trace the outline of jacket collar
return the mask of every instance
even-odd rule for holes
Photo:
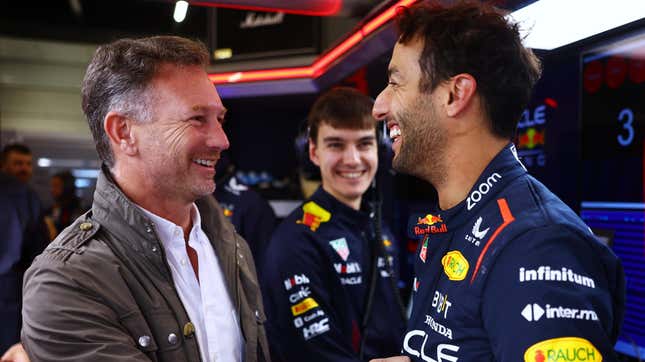
[[[115,182],[106,166],[102,165],[97,182],[92,209],[93,218],[102,225],[107,227],[110,233],[116,235],[123,244],[139,252],[150,250],[155,246],[160,248],[161,244],[155,232],[152,221],[122,191]],[[206,196],[195,202],[200,213],[203,229],[211,242],[225,271],[235,267],[235,258],[225,257],[229,255],[234,255],[237,246],[234,227],[226,220],[220,207],[212,196]]]

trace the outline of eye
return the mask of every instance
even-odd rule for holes
[[[374,146],[374,141],[365,141],[360,143],[359,143],[358,147],[361,149],[369,149]]]
[[[192,124],[200,125],[206,123],[206,117],[205,117],[201,115],[196,115],[198,116],[193,116],[189,118],[189,122],[194,123]]]
[[[327,144],[327,147],[333,149],[341,149],[343,145],[339,142],[332,142]]]

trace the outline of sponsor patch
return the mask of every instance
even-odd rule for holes
[[[333,240],[329,242],[329,243],[342,259],[344,261],[346,261],[350,253],[347,243],[347,242],[345,238],[338,238],[340,239]]]
[[[307,297],[311,294],[309,287],[305,286],[301,286],[300,288],[297,292],[293,293],[289,296],[289,300],[292,304],[297,302]]]
[[[453,339],[452,333],[451,329],[446,327],[442,324],[435,321],[433,317],[429,315],[426,315],[426,319],[424,323],[437,333],[444,336],[451,340]]]
[[[524,362],[544,362],[548,361],[559,362],[574,361],[597,362],[602,361],[602,354],[588,340],[576,337],[564,337],[551,339],[539,342],[530,347],[525,351],[524,358]]]
[[[519,270],[519,282],[522,283],[533,281],[560,281],[573,283],[594,289],[595,287],[595,282],[592,278],[576,273],[571,269],[564,267],[558,269],[554,268],[553,269],[549,266],[540,266],[536,269],[527,269],[522,266]]]
[[[302,314],[314,308],[319,306],[317,302],[312,298],[308,297],[301,302],[291,307],[292,314],[293,316],[297,316]]]
[[[224,216],[229,218],[232,217],[233,213],[233,207],[227,208],[229,207],[223,207],[223,210]]]
[[[386,237],[383,241],[383,245],[387,248],[391,247],[392,246],[392,242]]]
[[[405,335],[403,345],[403,350],[407,353],[424,361],[433,362],[458,362],[459,356],[455,354],[459,351],[460,347],[456,345],[443,343],[436,346],[436,351],[430,350],[426,347],[428,338],[428,335],[423,330],[411,330]]]
[[[307,278],[305,274],[296,274],[289,278],[284,280],[285,290],[289,290],[293,287],[298,285],[307,284],[311,281]]]
[[[328,318],[325,318],[320,321],[313,323],[309,326],[302,329],[304,339],[307,340],[324,333],[330,330],[328,323]]]
[[[325,316],[325,314],[323,310],[319,309],[319,310],[314,311],[309,314],[304,316],[303,318],[305,322],[309,322],[319,317]]]
[[[299,328],[303,326],[304,324],[303,319],[300,317],[296,317],[294,320],[294,326],[297,328]]]
[[[362,283],[362,277],[360,276],[356,276],[352,277],[341,277],[340,280],[342,285],[358,285]]]
[[[467,202],[467,209],[470,210],[481,200],[483,196],[487,194],[502,177],[499,173],[494,173],[481,183],[471,192],[466,200]]]
[[[444,267],[444,271],[450,280],[459,281],[464,280],[467,274],[469,267],[469,263],[461,253],[460,251],[454,250],[449,252],[443,256],[441,262]]]
[[[555,307],[548,304],[543,307],[536,303],[531,304],[527,304],[522,311],[521,314],[528,322],[538,322],[543,316],[547,319],[567,319],[588,320],[597,321],[598,317],[595,311],[582,309],[564,307],[560,306]]]
[[[334,263],[334,267],[337,273],[340,274],[352,274],[359,273],[361,272],[361,268],[359,263],[357,262],[350,262],[348,263]]]
[[[422,243],[423,243],[420,251],[419,256],[423,263],[427,262],[426,261],[427,255],[427,249],[429,236],[427,234],[424,238]]]
[[[471,243],[476,246],[480,246],[480,244],[483,239],[487,234],[490,229],[490,227],[481,230],[481,225],[483,221],[483,217],[479,217],[474,224],[470,235],[465,235],[465,239]]]
[[[329,221],[332,215],[326,210],[314,202],[310,201],[302,206],[303,211],[303,215],[302,219],[296,221],[297,224],[301,224],[305,225],[309,227],[311,231],[316,231],[320,224]]]
[[[412,231],[415,236],[421,236],[430,234],[443,233],[448,232],[447,226],[442,220],[440,215],[427,214],[423,217],[417,217],[416,225],[414,226]]]
[[[449,300],[448,302],[448,296],[436,290],[432,301],[432,307],[436,309],[437,313],[442,314],[443,312],[443,317],[447,319],[447,314],[452,304]]]

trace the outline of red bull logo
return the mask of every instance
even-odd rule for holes
[[[517,147],[520,149],[532,149],[538,146],[543,146],[545,143],[545,130],[538,131],[534,128],[529,128],[525,132],[520,134],[518,138],[518,142]]]
[[[439,215],[435,216],[431,214],[427,214],[424,218],[418,217],[417,224],[413,230],[414,234],[418,236],[423,235],[439,233],[444,233],[448,231],[447,226],[443,221]],[[441,225],[437,224],[441,223]]]
[[[223,209],[224,216],[231,218],[233,214],[233,210],[226,208]]]
[[[417,224],[426,225],[433,225],[437,223],[443,222],[443,221],[440,216],[440,215],[435,216],[431,214],[427,214],[426,216],[422,218],[418,218]]]
[[[303,205],[303,215],[302,219],[296,221],[297,224],[301,224],[305,225],[309,227],[311,231],[316,231],[321,223],[329,221],[332,215],[326,210],[314,202],[310,201]]]

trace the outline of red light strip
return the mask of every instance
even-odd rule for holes
[[[342,0],[337,0],[326,8],[319,8],[312,10],[304,10],[284,8],[270,7],[256,6],[250,5],[230,4],[214,3],[210,2],[190,1],[190,5],[209,7],[228,8],[238,10],[265,11],[263,12],[281,12],[299,15],[314,16],[332,16],[337,14],[340,10],[342,6]]]
[[[396,14],[398,7],[409,6],[419,0],[401,0],[373,19],[371,20],[357,31],[324,55],[316,59],[312,65],[307,67],[286,68],[220,73],[214,73],[209,75],[209,79],[215,84],[224,84],[286,79],[303,78],[315,78],[325,73],[330,65],[348,51],[381,26],[393,18]]]

